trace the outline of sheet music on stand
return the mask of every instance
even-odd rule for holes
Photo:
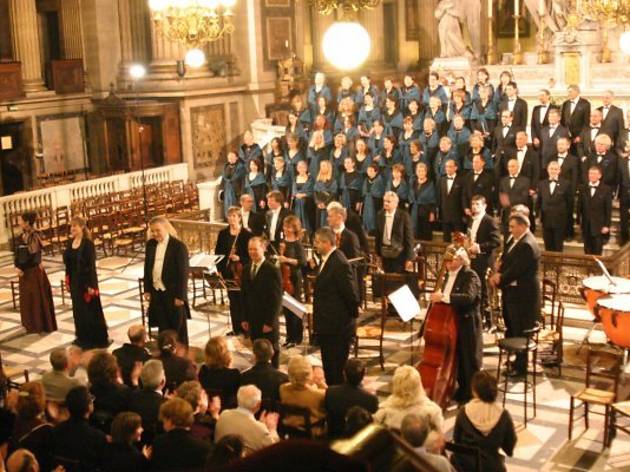
[[[222,255],[218,255],[201,252],[190,257],[189,262],[189,267],[199,267],[204,268],[206,273],[211,274],[218,273],[216,265],[226,256]]]
[[[613,278],[603,263],[597,257],[593,256],[594,259],[602,271],[603,274],[609,282],[609,284],[615,286],[617,285]]]
[[[308,311],[307,307],[302,303],[293,297],[285,291],[282,298],[282,306],[290,311],[294,314],[302,320],[304,316]]]
[[[416,299],[408,285],[406,284],[387,295],[389,300],[395,308],[401,319],[405,322],[412,320],[421,314],[421,309],[417,299]]]

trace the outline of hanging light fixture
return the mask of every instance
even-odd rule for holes
[[[630,31],[626,31],[620,35],[619,41],[619,45],[622,52],[626,55],[630,55]]]
[[[156,29],[162,32],[167,39],[174,42],[178,42],[189,48],[198,48],[206,43],[218,40],[227,34],[233,33],[235,29],[233,22],[233,9],[237,0],[149,0],[148,4]]]

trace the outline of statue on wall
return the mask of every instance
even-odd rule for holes
[[[465,44],[462,33],[460,22],[463,16],[458,0],[441,0],[438,5],[435,11],[435,16],[438,21],[438,33],[440,44],[440,57],[458,57],[471,55]]]

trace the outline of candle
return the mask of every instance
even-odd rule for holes
[[[514,0],[514,11],[515,15],[519,15],[520,13],[520,9],[519,0]]]
[[[540,16],[544,16],[546,13],[546,5],[545,0],[539,0],[539,5],[538,9],[539,13]]]
[[[492,18],[493,16],[493,0],[488,0],[487,4],[488,8],[488,18]]]

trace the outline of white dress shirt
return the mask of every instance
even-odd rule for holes
[[[611,106],[604,106],[602,107],[602,111],[603,119],[605,120],[609,111],[610,107]]]
[[[481,221],[485,215],[485,211],[481,211],[478,215],[474,215],[472,219],[472,223],[470,231],[470,236],[471,242],[476,243],[477,241],[476,239],[478,230],[480,225]]]
[[[590,196],[593,197],[599,185],[599,181],[596,183],[589,183],[590,191]]]
[[[443,297],[442,301],[445,303],[450,304],[450,297],[456,278],[458,274],[461,269],[461,267],[454,271],[449,271],[447,277],[446,283],[444,287],[443,293]]]
[[[525,155],[527,150],[527,148],[522,148],[524,149],[518,149],[517,152],[517,159],[519,166],[519,173],[522,168],[522,167],[524,160]]]
[[[515,106],[516,100],[516,98],[512,98],[514,99],[508,99],[507,103],[508,109],[511,112],[513,112]]]
[[[573,113],[576,107],[577,103],[579,99],[579,97],[571,101],[570,106],[570,114],[574,114]]]
[[[243,227],[249,229],[249,223],[248,225],[249,217],[251,212],[247,211],[248,212],[242,211],[241,210],[242,223]]]
[[[450,176],[448,175],[446,176],[447,180],[446,182],[447,184],[447,194],[450,194],[454,181],[455,175]]]
[[[323,255],[321,261],[319,269],[319,273],[321,273],[327,261],[332,253],[333,252],[335,251],[336,247],[333,246],[333,247],[327,254]]]
[[[557,181],[554,179],[555,180],[550,180],[550,194],[553,195],[555,191],[557,185]]]
[[[539,112],[539,122],[542,124],[544,120],[547,113],[547,111],[549,107],[548,103],[547,105],[540,105]]]
[[[281,208],[276,209],[278,210],[271,210],[272,216],[271,214],[270,228],[269,235],[270,241],[275,242],[275,238],[277,223],[278,225],[279,214],[281,210]]]
[[[383,245],[390,245],[394,219],[396,210],[395,210],[390,213],[385,211],[385,222],[383,238]]]
[[[565,153],[564,155],[559,154],[557,155],[557,159],[558,165],[562,168],[563,163],[566,158],[568,154],[569,153]]]
[[[555,132],[555,131],[557,127],[557,125],[555,126],[549,126],[549,137],[552,137]]]
[[[158,242],[156,248],[154,263],[153,267],[152,274],[153,285],[156,290],[165,292],[166,288],[162,280],[163,265],[164,261],[165,254],[170,237],[168,234],[167,234],[162,242]]]

